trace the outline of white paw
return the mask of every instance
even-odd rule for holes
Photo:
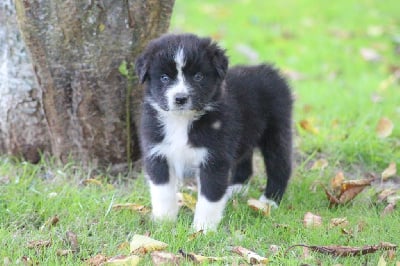
[[[220,200],[216,202],[212,202],[207,200],[204,196],[200,195],[196,207],[195,214],[193,224],[193,228],[197,231],[203,230],[204,232],[211,231],[216,231],[217,228],[222,218],[227,199],[226,195]]]
[[[247,195],[249,187],[241,184],[233,184],[235,185],[230,185],[227,190],[227,195],[228,199],[232,198],[234,195],[238,194],[243,195]]]
[[[178,204],[178,200],[176,194],[176,188],[174,184],[169,183],[161,185],[156,185],[150,182],[150,187],[152,207],[152,215],[154,220],[167,220],[174,221],[176,220],[179,208]]]
[[[265,195],[262,195],[259,199],[259,201],[265,203],[269,205],[273,208],[275,209],[278,208],[278,204],[273,200],[266,198]]]

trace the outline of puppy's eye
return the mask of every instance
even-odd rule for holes
[[[193,77],[194,81],[198,82],[202,80],[203,78],[203,74],[199,72],[197,72]]]
[[[161,82],[165,84],[169,82],[170,80],[169,76],[166,74],[162,74],[160,77]]]

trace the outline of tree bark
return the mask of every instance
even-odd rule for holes
[[[31,63],[18,29],[14,5],[12,0],[2,0],[0,3],[0,154],[4,154],[16,156],[21,156],[30,162],[37,163],[40,159],[40,153],[48,151],[50,147],[49,142],[49,138],[41,106],[39,90]]]
[[[64,162],[71,158],[86,164],[107,166],[111,164],[119,164],[139,159],[140,155],[136,127],[138,120],[138,111],[141,101],[141,89],[135,78],[129,78],[130,82],[117,70],[124,60],[128,63],[129,76],[133,75],[132,64],[138,54],[149,40],[156,37],[167,30],[173,6],[175,0],[149,0],[145,1],[131,0],[15,0],[17,9],[18,20],[24,39],[32,58],[34,69],[41,92],[43,107],[50,136],[52,154]]]

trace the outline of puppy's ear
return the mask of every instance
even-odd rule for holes
[[[141,84],[143,84],[148,77],[148,67],[149,69],[148,62],[148,57],[146,53],[142,53],[137,58],[135,64],[135,70]]]
[[[211,49],[213,50],[212,55],[212,62],[220,78],[224,79],[228,68],[228,59],[226,55],[225,54],[225,50],[221,49],[219,46],[214,43],[214,44],[211,45]]]

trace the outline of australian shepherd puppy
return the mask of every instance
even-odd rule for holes
[[[179,181],[189,172],[196,175],[198,183],[198,196],[193,225],[196,230],[215,230],[223,216],[224,208],[232,190],[236,190],[248,180],[252,173],[252,157],[254,149],[258,147],[263,155],[268,179],[265,191],[260,199],[276,206],[280,202],[291,174],[292,160],[292,132],[291,128],[292,98],[289,86],[276,70],[269,65],[239,66],[228,69],[228,59],[223,50],[209,38],[201,38],[191,34],[170,34],[151,41],[138,58],[135,67],[140,82],[145,84],[140,130],[141,147],[145,172],[149,179],[153,217],[157,220],[175,220],[178,214],[177,187]]]

